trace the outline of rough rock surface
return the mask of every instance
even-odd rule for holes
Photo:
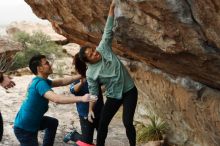
[[[220,78],[219,73],[220,59],[219,55],[220,49],[220,34],[218,26],[220,25],[219,9],[220,5],[220,1],[216,0],[209,1],[205,0],[190,0],[192,1],[172,0],[117,0],[116,17],[116,33],[115,46],[117,50],[121,50],[121,55],[125,55],[139,60],[145,62],[172,74],[184,76],[189,76],[193,79],[208,85],[220,89]],[[24,0],[30,5],[37,16],[43,19],[48,19],[52,24],[55,30],[59,33],[65,36],[70,40],[80,44],[84,44],[88,42],[97,45],[101,37],[106,18],[110,0],[101,1],[97,0],[92,1],[88,0],[83,1],[79,0],[65,0],[61,1],[55,0]]]
[[[12,61],[13,57],[16,53],[17,52],[22,50],[22,48],[21,44],[18,43],[13,41],[6,37],[2,38],[4,37],[0,37],[0,70],[1,70],[3,66],[3,69],[6,64],[6,66],[11,64],[10,62]]]
[[[220,1],[218,0],[162,0],[117,0],[115,23],[115,30],[114,49],[119,55],[132,60],[129,67],[134,76],[140,93],[139,107],[137,111],[137,115],[141,115],[141,111],[146,114],[149,109],[153,110],[157,114],[169,121],[172,133],[169,136],[169,140],[182,145],[200,145],[209,146],[213,145],[217,146],[220,144],[219,109],[220,69]],[[49,20],[57,32],[63,35],[72,42],[80,44],[84,44],[89,43],[95,46],[99,43],[103,30],[107,15],[110,0],[61,0],[24,0],[29,4],[36,15],[41,18]],[[148,69],[153,67],[158,69]],[[139,116],[143,119],[144,116]]]
[[[180,146],[219,146],[220,142],[219,132],[220,132],[219,124],[220,120],[219,112],[220,98],[220,91],[212,89],[199,83],[186,78],[177,77],[171,76],[156,69],[148,67],[144,64],[131,62],[127,64],[130,70],[138,88],[139,97],[138,104],[135,116],[136,121],[143,122],[141,123],[147,124],[149,120],[147,117],[147,115],[155,114],[166,121],[169,125],[170,130],[167,136],[168,140],[172,143],[178,144]]]

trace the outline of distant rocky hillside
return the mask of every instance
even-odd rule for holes
[[[10,39],[6,37],[0,37],[0,67],[1,67],[7,64],[7,62],[9,62],[16,53],[17,52],[22,50],[22,48],[21,44],[18,43],[13,41]]]
[[[63,49],[67,51],[67,53],[71,55],[72,56],[74,56],[79,49],[79,45],[78,45],[74,43],[69,43],[67,39],[63,36],[59,34],[53,29],[52,25],[48,24],[33,23],[33,22],[22,21],[20,22],[14,22],[3,28],[6,33],[9,37],[13,36],[16,32],[21,31],[23,31],[27,33],[31,34],[34,32],[40,31],[44,33],[50,37],[52,41],[54,41],[59,44],[63,46]]]
[[[50,24],[43,24],[30,22],[22,21],[20,22],[14,22],[8,25],[6,29],[7,34],[10,36],[14,34],[19,31],[24,31],[30,34],[32,34],[34,32],[40,31],[51,37],[51,40],[54,41],[60,40],[64,40],[67,39],[63,36],[56,33]]]

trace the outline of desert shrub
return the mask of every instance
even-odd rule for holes
[[[40,53],[45,55],[49,58],[52,56],[60,57],[63,55],[61,47],[51,40],[49,36],[48,36],[42,32],[35,32],[31,35],[25,32],[24,32],[20,31],[22,32],[17,32],[13,37],[14,40],[21,43],[24,49],[20,52],[17,53],[14,60],[14,63],[10,69],[10,70],[14,70],[28,66],[28,63],[30,59],[32,56]]]
[[[54,70],[54,74],[57,74],[59,77],[63,77],[64,76],[64,72],[65,68],[64,67],[66,66],[65,62],[58,62]]]
[[[151,141],[163,140],[163,136],[166,132],[168,129],[168,124],[164,121],[162,120],[158,117],[154,115],[150,115],[152,116],[148,116],[149,120],[149,124],[145,125],[143,125],[140,127],[139,128],[137,136],[137,141],[140,143]]]

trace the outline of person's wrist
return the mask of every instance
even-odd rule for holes
[[[79,96],[81,97],[77,98],[77,102],[82,102],[82,97],[84,96]]]
[[[83,84],[83,81],[80,81],[80,86],[84,85]]]
[[[111,5],[110,8],[113,12],[113,9],[114,11],[115,5]]]
[[[79,102],[83,102],[84,101],[83,98],[85,96],[80,96],[79,101]]]
[[[71,98],[73,98],[75,102],[81,102],[81,97],[82,99],[81,95],[80,98],[78,95],[78,97],[74,95],[69,95],[73,97]]]

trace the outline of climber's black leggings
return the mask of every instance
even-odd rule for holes
[[[105,140],[107,136],[108,130],[108,126],[113,117],[118,110],[121,105],[123,104],[123,122],[126,129],[126,133],[129,140],[130,146],[135,146],[136,144],[136,133],[135,128],[133,124],[133,119],[137,102],[137,96],[138,96],[136,87],[135,87],[130,90],[122,95],[122,99],[120,100],[112,98],[108,98],[108,96],[102,111],[100,120],[99,125],[97,138],[97,142],[96,146],[104,146],[105,144]]]
[[[3,132],[3,120],[1,112],[0,113],[0,142],[2,140]]]

